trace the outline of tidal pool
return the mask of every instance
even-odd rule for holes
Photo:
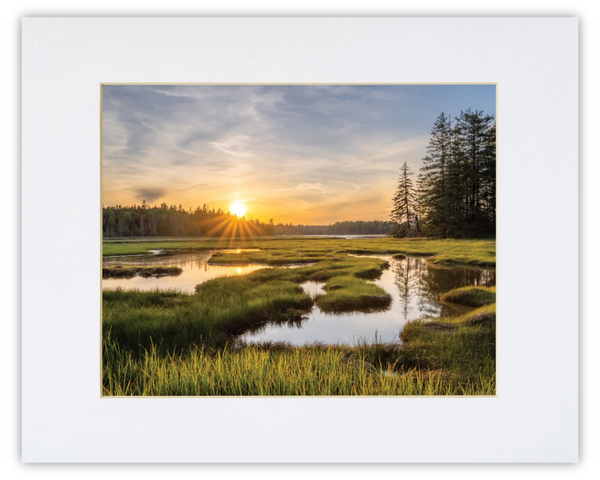
[[[360,342],[374,343],[374,341],[391,342],[398,341],[400,332],[406,322],[425,316],[435,316],[459,314],[470,309],[445,303],[439,300],[440,295],[452,289],[467,286],[495,286],[495,269],[470,267],[443,267],[431,265],[422,257],[410,257],[400,260],[394,259],[390,256],[376,256],[385,259],[390,263],[390,268],[384,271],[380,279],[373,282],[391,295],[393,300],[389,309],[382,311],[338,313],[325,313],[315,305],[304,320],[286,323],[260,325],[238,337],[246,343],[256,343],[266,341],[281,341],[299,345],[316,342],[354,345]],[[323,292],[323,282],[305,282],[302,286],[305,292],[313,297]]]

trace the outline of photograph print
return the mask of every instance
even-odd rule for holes
[[[102,84],[101,91],[102,239],[102,396],[496,396],[496,84],[297,84],[283,85],[225,84]]]

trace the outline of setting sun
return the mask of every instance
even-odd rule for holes
[[[243,217],[245,215],[246,211],[246,207],[243,203],[239,201],[234,201],[230,206],[230,212],[239,217]]]

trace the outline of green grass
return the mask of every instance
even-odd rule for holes
[[[405,369],[416,368],[429,371],[440,371],[448,376],[464,380],[472,378],[484,378],[491,382],[495,377],[496,366],[495,362],[496,348],[496,325],[495,304],[491,304],[457,317],[440,319],[433,321],[419,320],[407,323],[401,334],[403,344],[398,361]]]
[[[103,278],[131,278],[138,275],[143,277],[158,276],[173,276],[180,275],[183,270],[179,267],[173,266],[153,265],[155,266],[118,265],[114,266],[103,266],[102,273]]]
[[[186,295],[165,291],[144,292],[116,290],[103,291],[103,334],[109,334],[123,347],[134,352],[149,348],[154,344],[162,352],[182,351],[194,345],[220,345],[230,340],[230,336],[239,333],[252,326],[271,321],[293,321],[303,312],[312,308],[313,300],[294,282],[254,282],[244,277],[218,278],[204,284],[204,288],[196,295]]]
[[[320,309],[326,312],[334,312],[356,310],[381,309],[389,306],[392,300],[391,296],[378,286],[353,276],[336,276],[329,280],[324,287],[326,294],[317,297],[316,302]]]
[[[396,254],[429,256],[430,263],[442,265],[464,265],[495,266],[495,256],[496,244],[495,240],[482,240],[426,239],[422,238],[408,239],[381,238],[359,239],[319,238],[304,237],[303,238],[282,236],[246,239],[158,239],[154,241],[147,238],[135,240],[104,240],[103,245],[103,255],[127,255],[147,253],[155,249],[165,249],[176,251],[242,248],[260,248],[259,252],[243,252],[239,254],[218,254],[210,260],[215,263],[241,264],[248,263],[262,263],[272,265],[281,265],[287,263],[305,263],[338,259],[348,254]]]
[[[388,373],[397,367],[390,363],[371,367],[375,373],[363,363],[372,359],[368,349],[355,348],[350,350],[353,360],[348,362],[345,355],[349,350],[337,347],[309,346],[305,347],[272,349],[255,346],[236,349],[229,348],[213,351],[194,346],[186,353],[162,355],[154,346],[138,357],[117,345],[110,337],[104,341],[103,394],[108,396],[117,395],[183,396],[300,395],[495,395],[495,377],[479,374],[465,380],[456,375],[449,376],[442,372],[421,369],[395,370],[393,376]]]
[[[452,290],[442,295],[440,300],[452,303],[473,307],[480,307],[484,305],[496,302],[496,287],[490,287],[471,286]]]

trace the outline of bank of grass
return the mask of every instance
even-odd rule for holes
[[[495,303],[496,299],[496,287],[469,286],[455,289],[444,294],[440,297],[442,301],[473,307],[480,307],[487,304]]]
[[[115,240],[106,239],[103,243],[103,255],[128,255],[149,253],[149,251],[159,249],[175,253],[183,251],[240,248],[259,248],[258,252],[243,252],[239,254],[220,253],[212,257],[210,262],[232,264],[261,263],[271,265],[279,265],[291,263],[308,263],[339,259],[348,254],[395,254],[428,256],[431,263],[442,265],[458,265],[495,266],[495,258],[496,244],[495,240],[475,240],[433,239],[418,238],[412,239],[377,238],[355,239],[300,237],[283,237],[261,237],[245,239],[215,238],[193,239],[161,239]]]
[[[104,343],[103,394],[109,396],[147,395],[152,396],[208,396],[345,395],[495,395],[495,378],[481,373],[467,379],[440,371],[419,369],[393,370],[394,364],[373,366],[368,360],[374,361],[368,350],[357,347],[350,350],[353,360],[347,361],[349,350],[344,347],[309,346],[297,348],[264,348],[260,346],[250,346],[212,351],[195,346],[185,353],[163,355],[154,346],[137,357],[108,338]]]
[[[149,277],[152,276],[176,276],[182,274],[182,269],[176,266],[156,265],[150,266],[122,265],[118,265],[114,266],[103,266],[102,273],[103,278],[131,278],[135,276]]]
[[[353,276],[336,276],[329,280],[324,288],[327,294],[316,296],[316,302],[320,309],[326,312],[336,312],[356,310],[381,309],[388,307],[392,300],[391,296],[378,286]]]
[[[487,378],[491,382],[495,377],[496,365],[495,361],[496,349],[496,309],[495,304],[490,304],[457,317],[441,318],[433,321],[421,320],[413,321],[406,324],[401,334],[403,346],[399,353],[398,362],[406,369],[415,368],[428,371],[440,371],[447,375],[453,376],[464,379],[473,378]]]
[[[297,284],[290,282],[252,282],[243,277],[233,277],[225,279],[216,279],[207,283],[198,295],[185,295],[172,291],[153,291],[149,292],[113,290],[103,292],[103,335],[110,335],[122,347],[135,353],[155,347],[162,353],[186,350],[194,345],[221,346],[233,336],[252,326],[270,322],[294,320],[312,307],[313,301]]]

